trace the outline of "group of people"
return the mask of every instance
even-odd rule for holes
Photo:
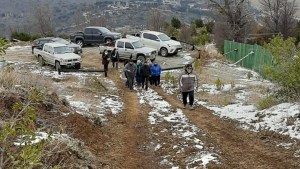
[[[131,56],[129,61],[124,63],[124,70],[126,78],[126,86],[131,90],[133,90],[134,83],[136,79],[137,86],[141,86],[144,90],[148,90],[148,84],[150,81],[150,85],[160,86],[160,77],[162,69],[160,65],[156,62],[152,63],[150,59],[143,63],[138,59],[136,65],[133,61]],[[197,91],[198,85],[198,76],[193,70],[192,64],[186,64],[183,72],[179,75],[178,82],[179,87],[181,91],[182,99],[184,108],[186,108],[188,103],[191,110],[195,109],[194,108],[194,93],[196,89]],[[118,61],[118,54],[115,49],[110,53],[106,49],[102,55],[102,63],[104,66],[105,77],[107,77],[108,66],[110,59],[112,62],[112,66],[114,67],[118,65],[114,64]],[[187,97],[190,100],[187,102]]]
[[[150,85],[158,86],[160,85],[160,81],[161,67],[157,62],[152,63],[151,60],[148,60],[143,63],[139,60],[138,59],[136,65],[131,58],[128,62],[129,63],[125,63],[124,69],[125,75],[127,79],[126,84],[130,89],[131,90],[133,90],[134,80],[136,81],[137,86],[142,88],[143,89],[147,90],[148,88],[148,84],[150,81]]]

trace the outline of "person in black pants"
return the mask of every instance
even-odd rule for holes
[[[109,54],[107,50],[104,50],[102,54],[102,63],[104,67],[105,77],[107,77],[108,66],[110,57],[109,58]]]
[[[158,86],[160,86],[160,81],[161,67],[157,62],[153,62],[155,63],[151,66],[150,71],[151,69],[151,77],[153,81],[153,83],[152,81],[153,85]]]
[[[188,96],[189,100],[190,109],[193,110],[194,108],[193,103],[194,105],[194,91],[197,90],[198,86],[198,78],[197,74],[193,71],[193,68],[191,64],[187,64],[185,67],[184,71],[179,75],[178,83],[182,94],[182,98],[184,107],[182,108],[186,108],[187,103],[187,98]]]
[[[113,68],[117,67],[115,68],[118,69],[118,64],[115,62],[118,62],[119,56],[118,51],[117,53],[116,48],[114,48],[111,53],[110,56],[110,60],[111,58]]]
[[[150,66],[149,66],[147,62],[144,62],[143,67],[142,65],[140,72],[141,70],[141,75],[142,79],[141,84],[142,82],[142,88],[146,90],[148,89],[148,84],[149,78],[151,74]]]

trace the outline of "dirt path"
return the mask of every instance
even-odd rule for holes
[[[228,120],[223,120],[218,117],[213,115],[211,111],[201,106],[192,111],[188,110],[183,110],[184,113],[190,120],[193,123],[198,127],[204,130],[204,132],[208,134],[208,140],[205,142],[215,145],[221,152],[221,165],[217,166],[208,165],[208,168],[218,168],[221,166],[221,168],[242,168],[269,169],[278,168],[276,169],[285,168],[299,168],[299,161],[295,158],[293,156],[292,152],[281,148],[277,148],[269,142],[269,144],[265,136],[261,137],[260,134],[242,130],[237,128],[235,123]],[[182,104],[175,96],[167,95],[160,89],[155,89],[159,94],[174,107],[182,107]]]
[[[112,158],[113,168],[120,168],[141,169],[146,168],[144,169],[158,168],[154,166],[156,165],[155,160],[153,153],[143,150],[149,141],[147,113],[149,111],[147,107],[142,108],[139,102],[136,92],[132,91],[125,87],[124,81],[119,77],[121,75],[115,70],[110,70],[109,77],[111,79],[116,83],[118,89],[120,89],[120,95],[124,103],[124,110],[121,114],[116,117],[111,119],[110,129],[112,145],[108,153]]]

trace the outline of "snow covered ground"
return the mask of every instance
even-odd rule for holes
[[[197,92],[203,92],[213,96],[239,88],[238,92],[234,94],[234,101],[230,104],[222,106],[213,105],[202,99],[196,98],[195,104],[199,106],[203,106],[213,111],[213,113],[221,118],[237,120],[241,123],[240,127],[246,130],[251,130],[255,131],[266,130],[274,131],[280,134],[287,135],[293,139],[300,139],[300,103],[283,103],[264,110],[258,110],[254,104],[249,104],[248,97],[253,91],[246,90],[250,87],[257,86],[262,86],[275,87],[270,81],[262,80],[257,73],[243,68],[217,62],[213,62],[206,66],[215,69],[225,69],[221,70],[237,77],[235,84],[224,84],[222,90],[218,90],[214,83],[202,83]],[[199,152],[187,157],[185,163],[187,168],[192,168],[191,165],[198,164],[204,166],[210,162],[218,162],[218,154],[213,153],[213,147],[206,147],[200,138],[206,135],[198,128],[189,122],[187,118],[180,109],[174,108],[154,91],[150,89],[147,91],[137,91],[141,104],[148,104],[153,109],[149,114],[149,122],[153,127],[154,134],[161,135],[169,135],[179,141],[172,146],[172,151],[165,151],[167,143],[165,140],[158,140],[153,144],[155,151],[161,151],[165,153],[160,164],[165,165],[175,169],[178,168],[176,161],[170,154],[181,154],[191,147],[195,148]],[[102,96],[94,95],[95,102],[79,100],[72,95],[63,92],[59,93],[66,98],[75,111],[81,114],[88,115],[91,113],[100,117],[101,121],[106,121],[105,115],[109,111],[115,114],[122,112],[123,106],[123,102],[118,95],[114,93],[116,86],[113,81],[101,77],[110,87],[108,93]],[[73,75],[79,79],[79,82],[69,85],[77,87],[83,86],[86,80],[91,76],[100,77],[100,74],[80,73],[65,73],[58,75],[55,71],[44,68],[40,69],[37,65],[31,67],[31,73],[41,74],[56,79],[61,79],[53,83],[61,92],[68,86],[64,86],[61,81]],[[171,83],[163,81],[161,86],[167,94],[173,94],[177,92],[177,88]],[[283,146],[288,148],[293,144],[279,143],[278,146]],[[250,80],[247,75],[250,71],[253,76]],[[180,70],[169,71],[176,75]],[[300,149],[299,152],[295,152],[295,156],[300,156]],[[9,50],[20,50],[16,47]],[[263,94],[256,91],[259,96]],[[162,130],[161,126],[166,126]]]

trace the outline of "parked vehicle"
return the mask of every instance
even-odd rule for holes
[[[44,44],[47,43],[55,42],[64,44],[71,48],[72,48],[73,52],[77,54],[82,54],[82,48],[78,45],[74,43],[68,41],[64,39],[57,37],[47,37],[43,38],[40,38],[33,41],[32,48],[32,54],[34,54],[34,48],[36,48],[42,50]]]
[[[130,56],[132,56],[132,60],[140,60],[144,63],[147,58],[151,59],[153,61],[155,60],[157,53],[156,49],[148,47],[146,47],[142,44],[140,40],[136,39],[121,38],[123,39],[119,39],[113,44],[114,43],[110,43],[98,46],[101,54],[105,49],[109,51],[111,51],[115,48],[119,55],[119,58],[122,59],[130,59]]]
[[[41,66],[43,66],[47,64],[50,65],[54,66],[56,70],[61,71],[59,70],[63,67],[69,68],[73,67],[77,69],[80,69],[81,65],[81,56],[74,53],[73,52],[71,48],[64,44],[58,43],[45,43],[42,50],[36,49],[34,49],[34,53],[38,59],[39,62]]]
[[[182,50],[182,46],[180,42],[173,40],[170,37],[163,33],[154,31],[142,31],[138,33],[131,35],[126,35],[126,38],[136,39],[140,39],[142,43],[146,46],[151,47],[159,51],[160,55],[166,57],[164,56],[168,56],[170,54],[176,54],[180,51]]]
[[[86,27],[83,32],[77,32],[71,35],[70,36],[71,42],[72,42],[76,43],[82,47],[87,44],[94,44],[109,43],[121,38],[121,34],[120,33],[112,32],[106,28],[104,27],[97,27],[93,26],[95,27]]]

